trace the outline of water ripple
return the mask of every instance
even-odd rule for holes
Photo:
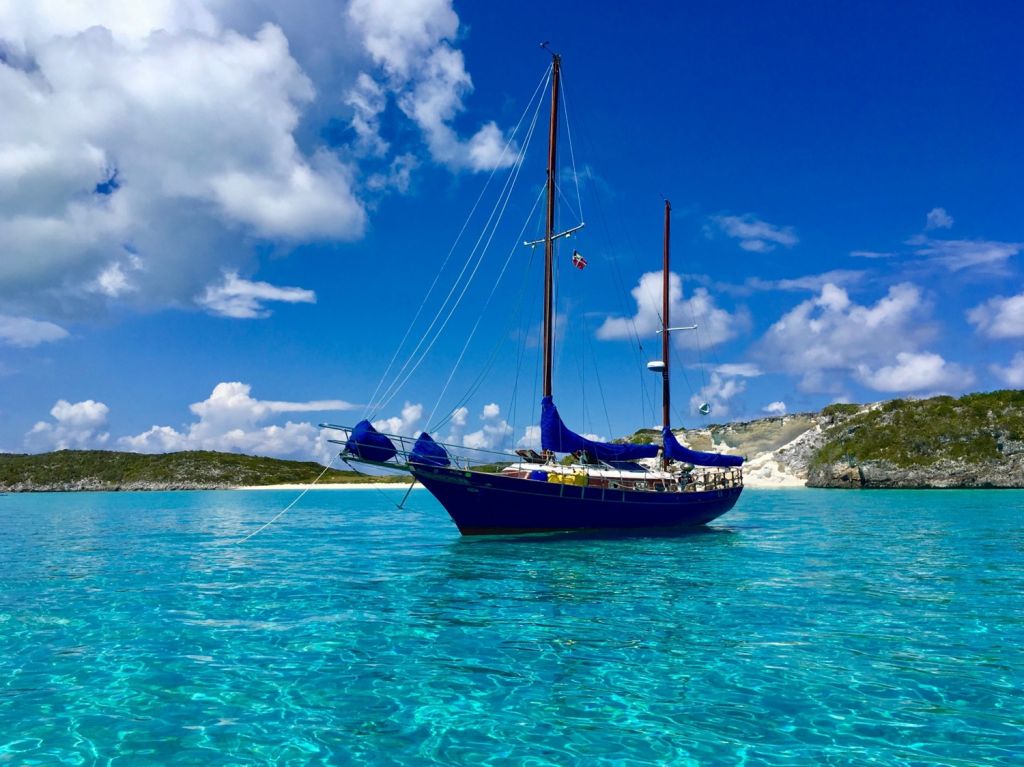
[[[748,492],[721,525],[698,533],[647,536],[578,534],[498,539],[462,539],[426,493],[415,494],[412,510],[396,511],[378,492],[312,492],[277,525],[240,547],[234,543],[291,500],[290,494],[240,492],[0,496],[0,764],[135,765],[339,764],[382,765],[702,765],[1016,765],[1024,752],[1024,610],[1024,492]]]

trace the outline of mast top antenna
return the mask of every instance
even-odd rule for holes
[[[545,41],[540,44],[540,48],[544,49],[546,51],[556,58],[560,58],[560,54],[552,50],[550,46],[550,41]]]

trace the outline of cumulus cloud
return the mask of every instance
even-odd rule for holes
[[[713,297],[705,287],[697,288],[690,299],[682,300],[682,284],[678,273],[669,273],[670,315],[675,326],[685,323],[698,325],[697,331],[678,331],[672,335],[677,348],[710,348],[729,340],[750,328],[750,316],[744,309],[732,314],[717,306]],[[634,333],[642,338],[652,336],[661,329],[662,283],[662,271],[644,273],[631,293],[637,305],[637,312],[632,318],[608,317],[597,330],[597,338],[607,340],[632,338]]]
[[[797,244],[799,240],[793,228],[788,226],[780,227],[761,220],[751,214],[741,216],[729,215],[712,216],[711,221],[722,233],[731,238],[739,240],[740,247],[746,251],[761,253],[770,252],[780,245],[789,248]]]
[[[451,127],[473,85],[455,43],[459,21],[448,0],[384,3],[356,0],[347,6],[320,0],[291,5],[231,0],[154,1],[145,3],[0,0],[0,102],[5,106],[0,128],[0,298],[11,315],[53,319],[96,315],[113,302],[149,309],[192,305],[222,273],[252,275],[269,240],[282,252],[304,241],[359,239],[367,226],[367,195],[406,190],[419,159],[405,147],[380,139],[380,116],[393,99],[396,119],[420,128],[432,158],[453,168],[484,169],[512,164],[516,150],[505,151],[503,132],[490,121],[466,139]],[[353,132],[347,145],[327,147],[317,138],[331,121],[352,118]],[[408,131],[398,124],[394,133],[407,144]],[[258,306],[245,316],[266,316]]]
[[[995,364],[991,365],[990,369],[1002,382],[1008,386],[1016,388],[1024,388],[1024,352],[1018,352],[1006,366],[1002,366]]]
[[[991,338],[1007,338],[1024,337],[1024,293],[1008,297],[997,296],[990,299],[986,302],[973,308],[967,312],[967,320],[973,324],[978,332]]]
[[[531,449],[539,451],[541,448],[541,434],[539,425],[527,425],[522,435],[516,443],[517,448]]]
[[[462,52],[451,46],[460,24],[449,0],[417,0],[413,2],[383,3],[372,0],[353,0],[347,15],[362,34],[363,44],[380,71],[380,80],[363,71],[347,96],[355,111],[352,124],[361,146],[367,151],[380,153],[386,143],[380,136],[380,116],[387,104],[386,92],[394,98],[400,110],[418,126],[433,159],[455,169],[486,170],[510,166],[516,160],[516,153],[497,124],[490,120],[467,140],[460,138],[451,123],[464,108],[463,98],[473,90],[472,80],[466,69]]]
[[[873,370],[866,365],[859,366],[857,374],[859,379],[868,386],[878,391],[891,392],[909,392],[942,389],[963,389],[975,381],[972,373],[957,365],[949,363],[941,355],[925,352],[921,353],[901,352],[896,355],[896,363]]]
[[[166,425],[156,425],[138,435],[123,437],[118,440],[119,447],[138,452],[162,452],[184,450],[210,450],[305,458],[320,454],[323,447],[316,427],[309,423],[287,421],[284,425],[264,423],[274,416],[287,413],[317,412],[353,409],[354,405],[343,400],[318,400],[301,402],[261,400],[252,397],[250,385],[239,382],[223,382],[216,385],[208,399],[190,405],[190,410],[199,419],[180,430]]]
[[[54,421],[38,421],[26,435],[25,442],[29,450],[38,451],[73,449],[85,449],[101,447],[109,441],[109,433],[105,431],[109,409],[105,404],[91,399],[73,403],[60,399],[49,412]]]
[[[479,418],[482,423],[481,428],[464,436],[461,442],[464,446],[477,449],[492,450],[505,450],[513,434],[513,429],[501,415],[500,407],[495,403],[491,403],[484,406]]]
[[[706,415],[723,418],[730,414],[731,402],[734,398],[746,391],[747,383],[744,376],[727,376],[716,370],[712,373],[708,384],[692,395],[689,402],[691,415],[699,415],[702,407],[706,405],[711,409]]]
[[[709,381],[705,386],[691,396],[689,403],[691,413],[695,415],[700,414],[701,407],[706,404],[710,407],[710,416],[723,417],[730,413],[731,401],[747,389],[746,379],[758,377],[764,374],[758,365],[749,363],[725,363],[714,367]]]
[[[937,207],[930,210],[926,217],[926,230],[937,229],[948,229],[953,226],[954,220],[947,212],[944,208]]]
[[[7,250],[0,266],[0,291],[24,302],[43,292],[65,298],[59,309],[68,309],[90,284],[96,297],[118,297],[127,292],[129,271],[142,299],[158,296],[164,303],[189,300],[206,277],[238,248],[218,250],[219,241],[241,231],[268,238],[353,238],[362,234],[366,214],[352,187],[350,172],[339,158],[322,149],[306,155],[299,149],[294,134],[303,110],[314,97],[314,87],[290,53],[287,39],[278,26],[265,25],[249,37],[223,27],[198,2],[189,14],[169,3],[148,4],[136,14],[121,4],[97,3],[93,12],[78,4],[57,3],[52,14],[34,4],[5,6],[6,24],[0,26],[4,44],[25,55],[0,64],[0,99],[5,105],[5,120],[0,123],[0,236]]]
[[[830,284],[825,285],[818,296],[804,301],[785,314],[771,326],[756,348],[757,356],[769,370],[801,376],[801,389],[808,391],[837,391],[843,384],[843,376],[858,371],[861,366],[874,367],[891,364],[898,352],[914,350],[932,336],[932,328],[926,321],[929,306],[918,287],[911,283],[901,283],[890,288],[887,294],[870,306],[854,303],[844,288]]]
[[[423,405],[419,403],[412,403],[406,402],[399,416],[394,416],[377,420],[372,423],[377,430],[386,433],[407,436],[414,436],[423,417]]]
[[[260,318],[269,316],[271,312],[263,306],[264,302],[272,301],[290,303],[315,303],[316,297],[314,291],[293,287],[278,287],[265,282],[254,282],[240,278],[236,272],[224,273],[222,283],[207,286],[203,294],[196,299],[198,304],[216,315],[235,318]]]
[[[0,314],[0,343],[21,347],[33,347],[40,344],[60,340],[68,336],[68,332],[63,328],[51,322],[35,320],[30,318]]]
[[[762,408],[763,412],[768,413],[766,414],[777,416],[785,415],[787,411],[787,407],[785,401],[773,401]]]
[[[461,444],[465,428],[467,424],[469,412],[468,408],[463,406],[458,408],[452,412],[449,418],[449,433],[444,441],[450,444]]]

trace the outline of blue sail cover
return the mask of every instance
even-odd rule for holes
[[[542,449],[560,453],[572,453],[582,450],[603,461],[625,461],[656,456],[659,449],[657,445],[615,444],[597,442],[585,438],[568,429],[561,419],[550,395],[542,398],[541,429],[541,439]]]
[[[669,428],[665,426],[663,433],[664,455],[671,459],[703,466],[724,467],[730,467],[741,466],[744,461],[744,457],[715,453],[711,453],[692,450],[680,444]]]
[[[378,432],[368,420],[364,419],[354,426],[345,445],[344,452],[352,454],[365,460],[383,463],[394,457],[397,451],[394,445],[388,437]]]
[[[450,460],[444,447],[435,441],[425,430],[419,436],[409,456],[409,461],[430,466],[446,467],[450,465]]]

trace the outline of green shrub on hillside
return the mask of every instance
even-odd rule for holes
[[[827,442],[812,459],[812,466],[842,461],[855,463],[873,460],[888,461],[899,467],[931,465],[942,459],[982,462],[999,460],[1005,440],[1024,441],[1024,390],[1004,390],[990,393],[972,394],[956,399],[945,395],[922,400],[893,400],[873,409],[853,416],[830,428],[826,433]]]
[[[37,486],[54,485],[93,480],[114,486],[135,483],[162,483],[188,486],[199,485],[252,486],[312,482],[324,469],[316,462],[303,462],[208,451],[192,451],[155,455],[106,451],[65,450],[44,454],[0,454],[0,486],[10,486],[20,483],[30,483]],[[322,477],[321,483],[386,480],[394,477],[367,477],[356,472],[331,469]]]

